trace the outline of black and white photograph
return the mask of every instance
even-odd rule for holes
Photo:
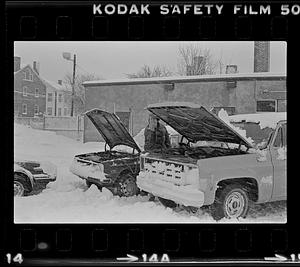
[[[282,41],[14,41],[14,224],[64,223],[79,224],[177,223],[192,224],[231,224],[235,223],[284,224],[288,222],[286,205],[287,195],[287,128],[286,65],[287,43]]]

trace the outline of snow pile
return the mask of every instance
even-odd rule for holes
[[[223,109],[221,109],[218,113],[218,117],[224,122],[231,128],[245,139],[251,144],[253,145],[254,143],[253,139],[251,137],[247,137],[246,134],[246,130],[240,129],[242,128],[237,127],[230,123],[231,121],[230,117],[227,112]]]
[[[238,123],[239,122],[248,122],[259,123],[261,129],[268,128],[266,127],[270,128],[275,129],[277,124],[280,120],[286,120],[287,118],[287,113],[285,112],[268,112],[264,113],[245,114],[241,114],[229,116],[229,121]]]
[[[183,215],[163,206],[157,202],[149,202],[149,196],[121,197],[115,196],[108,190],[104,188],[101,193],[94,184],[88,189],[84,187],[73,188],[72,190],[53,190],[53,188],[48,188],[38,195],[20,198],[15,198],[15,206],[14,215],[16,223],[26,222],[27,223],[73,223],[131,223],[164,222],[197,222],[199,219],[191,214],[185,214]]]
[[[277,151],[278,152],[278,156],[277,159],[280,160],[286,160],[287,158],[287,148],[285,145],[284,147],[280,147]]]

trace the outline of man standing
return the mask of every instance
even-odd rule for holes
[[[154,115],[154,114],[150,113],[149,116],[148,124],[145,129],[144,133],[145,137],[145,141],[144,150],[147,151],[158,149],[162,149],[169,148],[170,146],[170,141],[168,133],[165,126],[163,125],[159,122],[159,118]]]

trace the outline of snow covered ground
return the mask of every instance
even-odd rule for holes
[[[94,185],[88,189],[84,182],[69,171],[69,167],[73,159],[74,155],[87,152],[100,151],[104,148],[104,143],[96,142],[87,143],[83,144],[77,141],[56,134],[52,132],[33,129],[26,126],[15,124],[14,141],[14,150],[15,158],[33,159],[49,161],[57,165],[58,170],[57,181],[50,183],[40,194],[24,197],[16,197],[14,200],[14,217],[15,223],[152,223],[217,223],[210,215],[206,209],[198,210],[197,213],[192,213],[182,208],[177,208],[174,210],[165,207],[157,201],[149,202],[147,196],[139,196],[127,198],[123,197],[113,196],[110,191],[105,189],[101,193]],[[219,223],[232,223],[236,222],[251,223],[286,223],[286,201],[259,205],[251,208],[248,218],[237,221],[230,221],[223,218]]]

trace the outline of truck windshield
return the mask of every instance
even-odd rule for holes
[[[271,134],[272,134],[274,130],[271,128],[266,127],[266,128],[261,129],[258,123],[250,122],[234,122],[236,123],[231,123],[235,126],[240,128],[241,129],[246,131],[246,135],[247,139],[249,137],[253,140],[254,144],[254,145],[258,145],[267,144],[271,138]]]

